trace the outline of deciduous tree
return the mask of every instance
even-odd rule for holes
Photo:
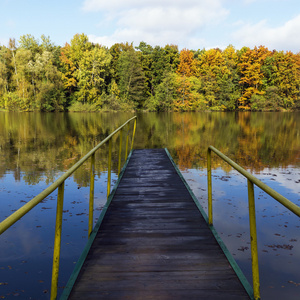
[[[146,81],[144,73],[142,69],[141,63],[136,52],[132,49],[121,53],[118,62],[118,73],[119,81],[118,85],[120,90],[120,96],[122,100],[130,104],[137,109],[142,108],[145,99],[146,93]]]

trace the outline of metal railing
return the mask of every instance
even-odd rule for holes
[[[211,227],[213,224],[212,193],[211,166],[211,153],[212,151],[216,154],[240,173],[247,178],[248,192],[249,219],[250,227],[251,254],[252,260],[253,293],[255,299],[260,299],[260,290],[259,273],[258,258],[257,245],[256,222],[255,204],[254,191],[254,184],[264,191],[287,208],[291,211],[298,216],[300,216],[300,207],[295,204],[268,186],[234,162],[225,155],[218,150],[212,146],[209,145],[207,155],[207,163],[208,197],[208,222]]]
[[[0,223],[0,235],[9,228],[55,190],[58,188],[55,232],[53,258],[52,276],[51,285],[51,294],[50,299],[53,300],[57,298],[57,289],[59,269],[60,253],[62,222],[64,191],[64,186],[65,180],[69,177],[86,161],[91,157],[90,172],[90,183],[89,206],[89,212],[88,233],[89,237],[93,229],[94,192],[95,155],[96,152],[104,143],[109,142],[108,166],[107,191],[107,199],[111,189],[111,175],[112,143],[112,138],[120,131],[119,143],[118,176],[120,173],[121,167],[122,141],[123,129],[127,126],[126,146],[125,153],[125,161],[127,161],[129,141],[129,122],[134,121],[132,133],[131,145],[130,149],[132,150],[136,128],[136,116],[130,119],[108,136],[76,163],[66,172],[47,188],[15,212]]]

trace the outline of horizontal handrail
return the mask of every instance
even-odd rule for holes
[[[213,224],[212,193],[211,166],[211,150],[240,173],[247,178],[248,192],[249,217],[250,229],[251,256],[252,260],[252,267],[253,289],[253,295],[256,300],[260,299],[260,289],[259,274],[258,257],[257,244],[256,221],[255,203],[254,192],[254,184],[264,191],[287,208],[291,211],[298,216],[300,216],[300,207],[295,204],[262,182],[239,165],[233,161],[213,146],[209,146],[207,153],[207,165],[208,197],[208,223],[211,227]]]
[[[53,258],[52,276],[51,285],[51,292],[50,299],[55,300],[57,296],[57,289],[59,268],[60,254],[63,210],[64,190],[64,186],[65,180],[69,177],[85,162],[91,157],[90,180],[90,191],[89,208],[88,235],[90,235],[93,229],[93,219],[94,197],[94,183],[95,161],[95,153],[101,146],[107,142],[109,142],[107,189],[107,199],[110,193],[111,177],[111,171],[112,137],[120,131],[119,153],[118,166],[118,174],[119,176],[121,165],[122,141],[122,129],[134,120],[131,144],[131,149],[133,148],[133,144],[136,128],[136,121],[137,117],[135,116],[128,120],[121,126],[103,140],[62,175],[52,184],[35,197],[12,214],[0,223],[0,235],[4,232],[20,219],[44,199],[58,188],[55,232]],[[128,151],[129,131],[127,131],[126,141],[125,160],[127,159]]]
[[[240,173],[243,175],[257,186],[260,188],[279,202],[295,214],[300,217],[300,207],[295,204],[279,193],[277,192],[261,181],[253,175],[248,172],[243,168],[229,158],[221,152],[214,147],[212,146],[207,147],[229,164]]]
[[[54,191],[70,176],[89,158],[104,144],[109,140],[119,131],[124,127],[131,121],[137,117],[135,116],[126,122],[112,133],[108,136],[89,152],[76,163],[67,171],[52,184],[35,197],[20,208],[0,223],[0,235],[4,232],[33,208]]]

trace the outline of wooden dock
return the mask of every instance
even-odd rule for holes
[[[164,149],[149,149],[145,150],[134,150],[124,173],[88,254],[71,291],[68,299],[127,299],[132,300],[139,299],[143,300],[154,299],[185,299],[189,300],[198,299],[249,299],[248,294],[224,254],[202,215],[198,209],[189,191],[181,179]]]

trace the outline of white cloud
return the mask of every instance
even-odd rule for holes
[[[95,35],[91,34],[88,36],[89,41],[94,43],[96,44],[103,45],[109,47],[110,47],[114,44],[118,42],[122,42],[123,41],[119,41],[112,36],[103,36],[99,37]]]
[[[292,19],[283,24],[282,26],[273,28],[268,26],[267,21],[263,20],[255,24],[245,24],[238,30],[233,34],[233,38],[239,41],[240,46],[248,46],[252,47],[262,45],[267,46],[271,50],[275,49],[277,50],[288,49],[294,52],[300,52],[300,41],[298,37],[300,30],[300,14]]]
[[[299,195],[299,187],[296,183],[299,179],[299,175],[297,171],[297,168],[293,168],[293,166],[289,166],[285,168],[277,168],[279,169],[273,168],[264,168],[261,172],[260,170],[260,174],[276,174],[276,178],[269,175],[260,175],[261,177],[260,179],[264,178],[262,179],[270,180],[270,178],[274,179],[274,183],[278,183],[286,189],[288,189],[293,193],[297,195],[298,193]],[[273,188],[276,190],[276,188],[272,187]],[[268,185],[270,185],[269,182]]]
[[[140,8],[151,7],[169,7],[171,6],[184,9],[187,7],[197,7],[201,6],[203,8],[215,8],[220,7],[222,0],[184,0],[186,1],[178,0],[129,0],[125,1],[119,0],[85,0],[83,6],[83,11],[99,11],[122,10],[127,9],[130,7]]]
[[[154,45],[164,45],[168,43],[182,45],[185,47],[190,47],[197,42],[203,42],[203,39],[197,38],[201,31],[208,26],[214,27],[225,18],[230,13],[222,5],[222,0],[188,0],[184,1],[180,0],[127,0],[129,1],[115,0],[106,1],[98,0],[86,0],[83,6],[83,10],[87,12],[98,12],[103,14],[102,19],[109,20],[114,31],[110,36],[92,35],[89,38],[94,42],[98,41],[109,42],[126,42],[124,41],[139,43],[141,40]]]

